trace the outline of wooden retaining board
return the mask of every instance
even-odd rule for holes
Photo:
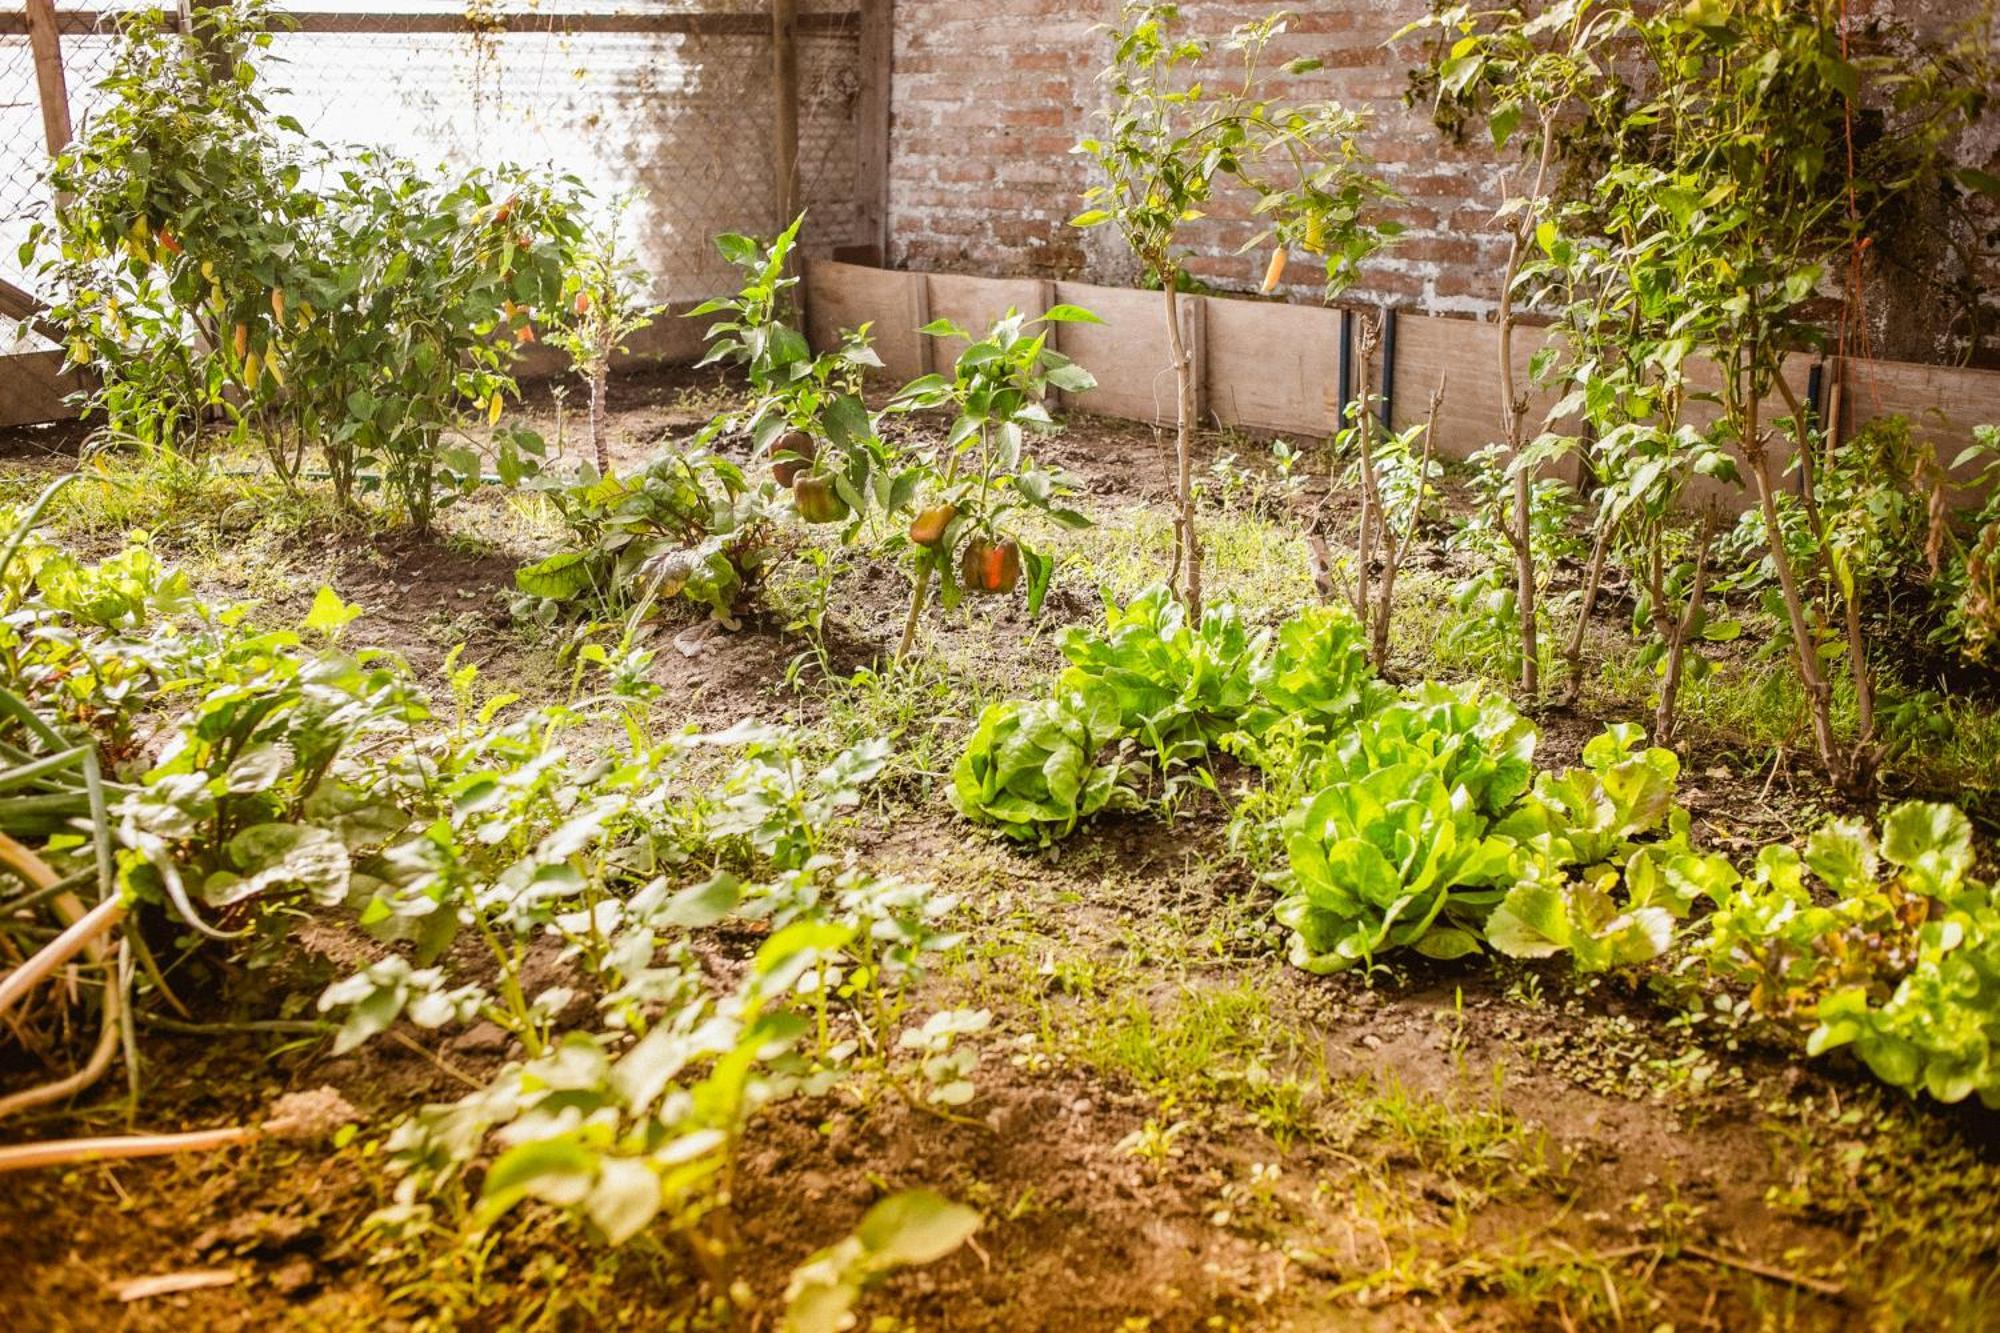
[[[1097,377],[1098,387],[1078,399],[1077,406],[1089,412],[1156,424],[1174,422],[1176,415],[1176,392],[1165,322],[1165,299],[1161,293],[1059,281],[1056,285],[1057,301],[1089,309],[1104,322],[1100,324],[1075,323],[1064,326],[1059,337],[1061,350]]]
[[[1215,421],[1251,430],[1324,436],[1336,429],[1339,400],[1339,343],[1341,323],[1339,312],[1323,307],[1202,298],[1205,317],[1204,398]]]
[[[1096,376],[1100,386],[1073,405],[1089,412],[1159,425],[1173,423],[1175,403],[1163,297],[1157,292],[1077,283],[898,272],[823,261],[808,265],[810,333],[815,348],[831,345],[836,329],[876,320],[877,346],[892,376],[909,378],[918,359],[906,351],[914,305],[928,318],[944,312],[969,329],[986,313],[1045,308],[1052,299],[1092,309],[1105,323],[1065,325],[1057,345]],[[1200,373],[1199,400],[1203,421],[1260,431],[1325,437],[1334,429],[1339,396],[1340,313],[1317,306],[1204,296],[1183,298]],[[1497,325],[1465,319],[1402,312],[1397,321],[1391,421],[1398,430],[1422,419],[1440,375],[1446,377],[1435,446],[1441,456],[1463,460],[1501,435]],[[1844,435],[1879,416],[1906,414],[1947,463],[1970,441],[1974,425],[2000,422],[2000,372],[1799,354],[1787,359],[1784,376],[1802,402],[1816,363],[1829,385],[1838,385]],[[1531,381],[1528,365],[1548,335],[1534,326],[1517,327],[1512,351],[1517,386],[1527,393],[1529,436],[1541,433],[1557,395]],[[1743,489],[1698,479],[1689,499],[1735,511],[1755,503],[1747,478]],[[1698,425],[1714,420],[1719,405],[1696,397],[1685,407],[1686,419]],[[1688,371],[1697,391],[1712,391],[1719,381],[1713,368],[1697,362]],[[1791,456],[1790,440],[1772,439],[1773,462],[1781,472]],[[1781,395],[1762,404],[1763,420],[1774,421],[1788,414]],[[1556,471],[1574,480],[1574,461]],[[947,366],[948,347],[932,351]]]
[[[923,312],[927,275],[869,267],[832,260],[807,260],[805,267],[805,321],[808,340],[815,350],[825,350],[837,344],[839,332],[871,323],[874,350],[884,363],[884,375],[903,383],[925,373],[923,339],[916,331],[930,317]]]
[[[80,387],[74,376],[61,373],[63,354],[58,350],[24,352],[0,357],[0,428],[70,420],[78,414],[64,399]]]

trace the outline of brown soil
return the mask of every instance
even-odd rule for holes
[[[1779,1327],[1990,1326],[2000,1318],[2000,1158],[1993,1116],[1884,1097],[1850,1062],[1813,1062],[1721,1022],[1677,1026],[1674,983],[1609,980],[1575,990],[1563,968],[1405,962],[1383,977],[1314,978],[1286,966],[1266,891],[1228,854],[1219,804],[1194,800],[1176,818],[1108,817],[1051,856],[1001,848],[950,815],[933,775],[910,774],[850,839],[868,861],[963,893],[964,958],[932,981],[925,1004],[992,1008],[968,1124],[915,1109],[884,1087],[780,1104],[752,1132],[739,1198],[743,1273],[767,1328],[792,1266],[843,1234],[885,1191],[926,1184],[983,1210],[976,1246],[885,1282],[860,1308],[889,1327],[981,1329]],[[150,1033],[138,1126],[160,1130],[251,1122],[282,1092],[332,1085],[367,1118],[352,1145],[262,1145],[221,1154],[10,1176],[0,1209],[9,1278],[0,1288],[0,1328],[726,1327],[701,1307],[691,1265],[669,1237],[608,1254],[550,1216],[525,1211],[498,1228],[490,1249],[387,1245],[359,1228],[391,1187],[374,1145],[413,1103],[450,1098],[508,1057],[496,1029],[445,1036],[411,1030],[334,1059],[323,1042],[252,1032]],[[497,502],[477,500],[431,541],[357,530],[249,543],[204,591],[250,593],[256,561],[280,561],[289,592],[261,594],[268,619],[301,612],[322,580],[370,612],[356,629],[430,671],[460,639],[491,685],[543,698],[566,687],[554,637],[520,633],[506,611],[513,568],[539,552],[509,547]],[[660,639],[661,727],[817,714],[818,696],[785,688],[801,639],[768,613],[684,656]],[[1683,791],[1704,840],[1736,850],[1787,833],[1824,794],[1731,768],[1727,739],[1696,737]],[[303,1017],[322,984],[374,947],[336,922],[317,921],[285,969],[199,977],[203,1022]],[[1066,434],[1050,458],[1080,476],[1099,511],[1136,512],[1167,493],[1150,430],[1089,420]],[[937,619],[934,648],[1026,691],[1057,661],[1047,635],[1010,602]],[[903,586],[892,568],[867,567],[837,590],[828,645],[840,673],[882,657],[900,628]],[[623,460],[699,417],[686,395],[712,381],[679,372],[620,381],[612,399]],[[120,1304],[112,1290],[131,1278],[202,1268],[229,1270],[230,1285]],[[7,1127],[9,1138],[120,1131],[126,1119],[108,1091],[92,1110]],[[1542,716],[1544,763],[1569,761],[1603,720],[1585,709]],[[0,453],[15,477],[60,465],[68,441],[18,434]],[[1097,614],[1089,588],[1064,587],[1043,614],[1053,624]],[[37,1073],[15,1058],[0,1083],[18,1087]]]

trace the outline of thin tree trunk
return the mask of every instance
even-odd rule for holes
[[[1544,114],[1539,159],[1533,189],[1512,232],[1507,260],[1503,271],[1498,312],[1498,366],[1502,389],[1502,423],[1511,465],[1515,467],[1510,537],[1516,556],[1517,605],[1523,654],[1521,688],[1526,700],[1532,702],[1539,689],[1535,575],[1531,535],[1532,478],[1518,464],[1525,437],[1526,395],[1517,388],[1512,355],[1514,316],[1513,288],[1536,226],[1536,218],[1555,147],[1555,124]]]
[[[1670,623],[1667,657],[1660,698],[1656,707],[1654,731],[1655,744],[1670,745],[1676,729],[1678,692],[1682,681],[1685,652],[1688,639],[1700,617],[1705,594],[1708,562],[1718,521],[1716,512],[1712,507],[1705,519],[1687,603],[1677,621]],[[1655,604],[1660,605],[1660,596],[1656,591]]]
[[[1385,539],[1384,570],[1377,590],[1371,634],[1371,658],[1378,672],[1386,668],[1393,611],[1393,595],[1398,573],[1419,528],[1434,449],[1437,417],[1444,399],[1445,381],[1443,375],[1431,396],[1424,434],[1425,443],[1409,515],[1400,537]]]
[[[1581,693],[1583,670],[1583,643],[1601,587],[1602,578],[1614,527],[1607,521],[1601,525],[1593,544],[1581,605],[1564,652],[1567,669],[1567,684],[1562,702],[1565,707],[1574,706]]]
[[[1794,645],[1794,656],[1805,697],[1816,748],[1825,771],[1839,788],[1848,786],[1848,775],[1832,729],[1830,688],[1821,672],[1796,577],[1785,545],[1766,445],[1759,432],[1758,405],[1754,399],[1738,407],[1741,420],[1746,423],[1740,440],[1755,481],[1767,544],[1780,584]]]
[[[608,366],[601,360],[592,364],[589,382],[589,407],[591,440],[600,477],[610,474],[606,396]]]
[[[1851,576],[1845,582],[1837,577],[1827,550],[1826,532],[1816,496],[1816,470],[1813,463],[1811,434],[1804,406],[1783,377],[1781,368],[1775,380],[1794,422],[1794,439],[1801,470],[1801,497],[1816,544],[1816,559],[1823,574],[1843,603],[1845,649],[1850,678],[1855,691],[1858,735],[1850,766],[1850,780],[1865,784],[1872,779],[1872,747],[1874,732],[1874,696],[1860,605],[1860,589]]]
[[[1202,555],[1197,532],[1193,480],[1192,439],[1194,404],[1193,368],[1181,327],[1176,276],[1170,272],[1162,274],[1170,352],[1177,384],[1176,424],[1177,508],[1173,570],[1181,597],[1190,618],[1198,622],[1201,611],[1202,587]]]
[[[1361,494],[1351,599],[1357,620],[1365,627],[1371,622],[1374,598],[1371,592],[1372,572],[1378,528],[1382,527],[1379,481],[1375,471],[1371,383],[1379,326],[1371,321],[1364,323],[1359,335],[1359,396],[1356,402],[1355,437],[1357,441]]]

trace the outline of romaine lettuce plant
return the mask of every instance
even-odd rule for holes
[[[1749,987],[1753,1008],[1767,1017],[1814,1024],[1806,1046],[1813,1055],[1849,1045],[1882,1081],[1952,1103],[1976,1094],[1989,1106],[2000,1106],[2000,910],[1992,888],[1973,878],[1972,829],[1964,814],[1949,805],[1910,801],[1884,816],[1880,840],[1863,821],[1835,819],[1813,834],[1802,853],[1782,844],[1763,848],[1751,878],[1720,897],[1701,948],[1712,974]]]
[[[1367,963],[1392,947],[1411,946],[1434,957],[1455,957],[1479,949],[1475,928],[1460,919],[1491,904],[1507,881],[1514,845],[1507,839],[1487,836],[1485,820],[1413,745],[1404,760],[1369,769],[1320,791],[1297,815],[1289,843],[1289,890],[1277,909],[1279,920],[1293,931],[1292,961],[1311,972],[1332,972]]]
[[[1108,687],[1094,683],[1060,689],[1045,701],[1005,701],[988,707],[954,768],[950,800],[961,816],[995,826],[1008,838],[1045,845],[1072,832],[1081,820],[1103,810],[1131,804],[1136,798],[1126,782],[1123,759],[1116,749],[1122,739],[1118,699]]]
[[[1119,730],[1135,736],[1166,770],[1205,759],[1212,745],[1237,725],[1256,697],[1258,677],[1270,646],[1269,632],[1252,632],[1232,605],[1213,606],[1201,614],[1199,626],[1189,624],[1189,613],[1162,584],[1144,591],[1123,608],[1106,598],[1104,630],[1071,625],[1061,636],[1061,649],[1072,664],[1062,675],[1058,689],[1103,685],[1117,701]]]

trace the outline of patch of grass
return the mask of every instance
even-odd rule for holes
[[[1391,1163],[1407,1163],[1457,1182],[1469,1183],[1488,1196],[1505,1186],[1509,1193],[1524,1189],[1555,1169],[1547,1136],[1503,1105],[1504,1065],[1495,1065],[1490,1100],[1463,1106],[1455,1100],[1413,1091],[1392,1073],[1352,1080],[1336,1089],[1349,1117],[1348,1140],[1351,1146],[1370,1146]]]
[[[1063,1043],[1083,1063],[1099,1071],[1126,1077],[1163,1097],[1208,1099],[1243,1111],[1270,1133],[1282,1151],[1296,1137],[1310,1133],[1327,1084],[1324,1052],[1305,1029],[1278,1016],[1253,980],[1246,979],[1230,987],[1180,986],[1162,1003],[1126,989],[1077,1007]]]
[[[1243,507],[1203,514],[1199,533],[1205,549],[1204,596],[1206,604],[1233,603],[1252,621],[1281,618],[1315,597],[1301,531],[1281,524]],[[1172,557],[1172,521],[1165,511],[1148,508],[1124,512],[1091,529],[1063,535],[1057,548],[1081,566],[1080,583],[1096,586],[1122,603],[1147,587],[1165,581]]]
[[[1956,1129],[1938,1124],[1934,1114],[1869,1087],[1836,1101],[1797,1095],[1778,1096],[1765,1106],[1767,1135],[1778,1182],[1767,1191],[1766,1205],[1802,1220],[1835,1223],[1852,1236],[1852,1262],[1869,1275],[1863,1287],[1879,1328],[1969,1329],[1987,1328],[2000,1299],[2000,1167]]]
[[[891,742],[895,750],[884,773],[885,780],[930,784],[947,779],[965,737],[989,699],[989,690],[980,679],[962,677],[934,658],[915,657],[899,666],[864,667],[848,675],[824,678],[803,687],[822,712],[816,730],[825,737],[825,747],[830,753],[878,736]]]

